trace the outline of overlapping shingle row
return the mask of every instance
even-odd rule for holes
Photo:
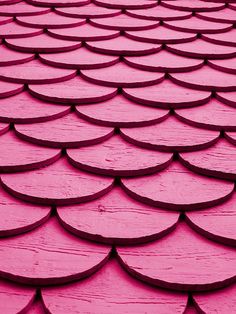
[[[146,313],[225,314],[236,312],[236,198],[235,189],[236,167],[236,31],[236,1],[166,0],[0,0],[0,216],[0,312],[5,314],[22,313],[34,314],[95,313]]]

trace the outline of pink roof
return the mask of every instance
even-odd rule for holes
[[[0,0],[0,313],[53,314],[119,314],[183,314],[212,313],[227,314],[236,313],[236,106],[236,0]]]

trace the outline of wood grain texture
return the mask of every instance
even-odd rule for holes
[[[14,237],[0,239],[1,247],[1,253],[3,257],[0,261],[0,273],[2,277],[22,283],[37,285],[62,284],[91,275],[95,271],[99,269],[104,264],[108,258],[110,249],[109,246],[99,245],[82,240],[66,232],[59,224],[54,217],[33,231]]]
[[[176,83],[189,88],[204,90],[228,92],[236,90],[236,76],[230,73],[226,73],[213,69],[206,65],[205,66],[192,72],[182,73],[171,73],[170,76],[171,80]]]
[[[214,291],[210,293],[198,294],[194,294],[194,300],[199,311],[203,313],[209,313],[224,314],[231,313],[235,312],[236,306],[235,293],[236,289],[236,285],[234,284],[229,287],[221,290]]]
[[[6,16],[22,16],[35,15],[50,12],[50,8],[45,8],[33,6],[27,3],[21,2],[19,3],[18,3],[10,5],[1,5],[0,10],[0,14]]]
[[[66,40],[68,41],[51,37],[46,34],[40,34],[40,35],[32,37],[30,37],[26,40],[23,38],[6,39],[6,45],[12,49],[24,52],[44,53],[58,52],[62,52],[72,50],[80,47],[82,43],[73,41]]]
[[[209,42],[201,39],[198,39],[192,42],[191,42],[172,45],[167,45],[167,50],[177,54],[182,55],[188,57],[198,58],[217,59],[232,58],[236,56],[236,48],[232,47],[228,47],[212,43]]]
[[[49,29],[48,32],[50,34],[54,37],[61,39],[70,40],[84,41],[97,40],[105,40],[113,38],[119,36],[119,32],[115,30],[112,30],[102,29],[89,24],[84,24],[84,25],[67,29],[68,28],[62,29]]]
[[[186,304],[187,298],[186,294],[179,294],[174,292],[170,292],[150,287],[134,279],[128,275],[126,273],[115,260],[110,260],[105,266],[94,275],[83,281],[71,285],[54,288],[47,288],[42,290],[43,300],[46,307],[52,314],[61,314],[67,312],[74,314],[79,312],[82,314],[89,313],[93,313],[95,308],[96,313],[110,314],[111,313],[139,314],[144,313],[150,314],[155,313],[165,314],[170,313],[182,314]]]
[[[166,151],[193,151],[201,149],[206,148],[212,145],[218,140],[220,133],[216,131],[210,130],[206,130],[198,128],[193,127],[184,123],[180,121],[174,116],[169,116],[167,119],[160,123],[150,126],[135,128],[121,128],[121,136],[126,140],[136,145],[146,148],[159,150]]]
[[[90,50],[101,53],[113,55],[119,55],[123,56],[128,55],[142,55],[151,54],[153,53],[161,50],[161,45],[157,44],[139,42],[125,37],[124,36],[120,36],[113,39],[102,41],[89,42],[85,44]]]
[[[81,202],[90,201],[105,194],[107,192],[112,188],[113,182],[111,178],[97,176],[77,170],[68,163],[65,158],[62,158],[53,164],[47,167],[23,173],[3,174],[1,178],[3,185],[11,194],[28,201],[35,203],[53,205],[63,205]]]
[[[48,12],[50,13],[46,13],[35,16],[17,17],[16,20],[19,24],[25,26],[29,27],[42,28],[64,28],[78,26],[86,23],[86,20],[84,19],[75,18],[62,16],[54,12]]]
[[[180,159],[183,163],[186,166],[190,169],[204,175],[211,176],[224,179],[232,180],[236,180],[236,162],[235,164],[236,156],[236,147],[224,139],[220,139],[216,144],[209,148],[195,152],[181,153],[180,155]]]
[[[131,101],[123,96],[119,94],[113,98],[93,106],[90,105],[76,106],[76,112],[79,116],[88,121],[96,124],[113,127],[134,127],[151,125],[164,120],[169,116],[169,111],[157,108],[153,108],[141,105],[137,103]]]
[[[219,33],[230,30],[232,28],[232,24],[228,23],[227,24],[223,23],[219,23],[203,20],[199,18],[195,17],[190,18],[192,19],[173,21],[164,21],[165,26],[175,30],[189,32],[205,34]]]
[[[9,49],[4,45],[0,45],[0,56],[1,54],[0,66],[5,66],[23,63],[34,59],[34,54],[30,54],[14,51]]]
[[[124,63],[120,62],[110,67],[100,69],[90,70],[81,70],[81,76],[93,83],[106,86],[117,87],[138,87],[147,86],[159,83],[164,80],[164,75],[161,73],[148,72],[130,67]]]
[[[220,205],[215,206],[202,211],[190,212],[186,213],[187,222],[188,222],[190,226],[198,232],[211,239],[222,243],[226,245],[236,246],[236,196],[234,192],[232,197],[227,201]]]
[[[98,6],[93,3],[89,3],[89,4],[79,7],[78,7],[56,8],[58,9],[54,10],[60,14],[67,16],[83,18],[103,18],[118,15],[121,13],[121,10],[119,9],[106,8],[104,7]]]
[[[0,67],[0,78],[7,81],[17,83],[21,83],[26,84],[24,83],[37,84],[44,84],[60,82],[65,81],[72,78],[76,76],[76,71],[68,69],[60,69],[49,66],[44,64],[37,60],[33,60],[22,64],[8,66],[4,66]]]
[[[27,232],[32,229],[33,229],[43,223],[49,218],[51,210],[49,207],[41,206],[37,206],[27,203],[23,202],[18,199],[13,197],[9,194],[4,191],[2,187],[0,189],[0,199],[1,197],[0,206],[1,219],[0,222],[0,237],[5,237]]]
[[[58,83],[47,85],[29,85],[29,89],[32,94],[37,97],[43,100],[55,102],[62,103],[67,105],[73,103],[73,104],[86,103],[94,103],[104,101],[109,99],[115,96],[117,92],[117,89],[109,87],[95,85],[86,81],[79,76],[72,79],[65,82]]]
[[[187,58],[173,54],[165,50],[160,50],[162,51],[149,55],[142,56],[136,57],[125,57],[124,60],[128,65],[144,70],[150,71],[171,72],[182,72],[194,70],[200,68],[203,64],[203,60],[198,60]]]
[[[77,149],[67,149],[67,155],[72,165],[81,169],[102,175],[117,176],[132,176],[145,175],[159,171],[167,167],[172,162],[172,154],[170,153],[160,152],[148,150],[135,146],[127,142],[118,135],[114,135],[104,142],[92,146],[84,147]]]
[[[90,69],[101,68],[112,65],[118,62],[120,58],[113,56],[107,55],[103,55],[93,52],[83,47],[72,51],[62,53],[46,54],[40,54],[40,60],[50,65],[58,67],[74,69]]]
[[[189,124],[197,127],[210,129],[215,130],[236,131],[236,110],[233,108],[222,103],[213,97],[208,103],[202,106],[198,107],[183,109],[179,109],[175,111],[176,114],[179,119]]]
[[[139,88],[127,88],[123,89],[123,94],[127,97],[132,100],[146,105],[164,108],[170,109],[171,108],[175,108],[190,107],[203,104],[210,100],[210,92],[204,91],[197,91],[193,89],[189,89],[175,84],[169,80],[165,79],[164,81],[158,84],[151,86]],[[171,93],[168,92],[171,90]]]
[[[191,17],[191,13],[187,12],[183,12],[176,10],[172,10],[159,5],[152,8],[145,9],[127,10],[126,9],[126,14],[135,17],[139,18],[143,18],[151,20],[162,20],[160,21],[167,20],[177,20]]]
[[[196,34],[187,33],[174,30],[161,26],[159,26],[153,29],[138,31],[125,31],[126,36],[132,39],[147,42],[158,44],[179,43],[192,41],[192,40],[196,39]]]
[[[10,123],[8,122],[21,123],[31,123],[48,121],[56,119],[64,116],[65,115],[69,114],[71,110],[69,106],[62,107],[61,105],[53,104],[48,102],[44,102],[36,98],[31,96],[29,93],[24,91],[14,96],[7,98],[0,99],[0,121]]]
[[[167,288],[184,291],[201,291],[210,290],[215,288],[224,287],[226,283],[231,283],[235,281],[236,259],[236,253],[234,248],[224,246],[211,241],[194,232],[182,221],[173,232],[163,238],[152,243],[134,247],[123,248],[119,247],[117,248],[121,263],[132,275],[151,284]]]
[[[116,30],[120,30],[126,31],[130,30],[130,31],[150,29],[155,27],[159,25],[159,21],[153,21],[141,19],[134,18],[124,14],[113,17],[108,18],[92,19],[91,19],[90,23],[95,26],[107,29]],[[154,3],[152,2],[148,2],[152,4]]]
[[[58,207],[57,211],[60,221],[66,229],[77,235],[89,240],[104,243],[123,245],[135,244],[147,242],[161,237],[171,231],[176,226],[179,216],[178,212],[169,212],[142,204],[127,196],[122,189],[118,187],[114,187],[111,192],[96,200],[85,204],[77,204],[73,206]]]
[[[24,39],[24,41],[26,41],[25,37],[26,38],[44,33],[42,29],[37,29],[29,27],[26,27],[18,24],[13,21],[12,23],[0,25],[0,38],[9,39]]]
[[[16,134],[21,138],[36,144],[53,147],[77,147],[91,145],[99,143],[107,139],[112,136],[113,132],[113,128],[102,126],[95,125],[81,119],[74,113],[69,113],[69,114],[55,120],[32,124],[23,124],[15,126]]]
[[[10,131],[0,137],[0,145],[1,149],[0,160],[0,172],[10,172],[25,171],[35,169],[49,165],[53,163],[59,159],[61,155],[61,151],[56,149],[39,147],[25,142],[21,140],[16,136],[14,131]]]
[[[167,169],[153,175],[136,178],[124,178],[121,180],[122,186],[129,195],[138,200],[145,203],[159,207],[159,206],[173,210],[192,210],[205,208],[219,204],[229,198],[233,191],[234,187],[233,182],[220,180],[202,176],[195,173],[191,172],[177,161],[172,163]]]
[[[25,313],[30,307],[33,302],[35,295],[35,289],[33,288],[27,287],[20,285],[16,285],[12,283],[6,281],[0,280],[0,309],[1,313],[7,314],[20,313]]]

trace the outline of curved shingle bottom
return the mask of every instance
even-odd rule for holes
[[[5,314],[77,314],[154,314],[190,314],[205,313],[231,314],[236,313],[236,106],[236,0],[21,0],[0,0],[0,313]]]

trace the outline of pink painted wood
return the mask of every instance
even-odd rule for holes
[[[147,150],[133,145],[124,140],[118,135],[114,135],[104,142],[92,146],[84,147],[77,149],[68,149],[67,154],[72,165],[83,170],[103,175],[116,176],[131,176],[146,175],[166,168],[172,162],[172,154],[162,152]]]
[[[164,80],[164,75],[161,73],[155,73],[141,70],[130,67],[124,63],[120,62],[110,67],[100,69],[90,70],[81,70],[81,76],[86,79],[96,84],[114,87],[138,87],[147,86],[159,83]]]
[[[58,67],[73,69],[90,69],[101,68],[112,65],[119,62],[119,57],[99,54],[91,51],[84,47],[80,48],[72,51],[60,53],[48,54],[40,54],[39,58],[45,63],[53,66]]]
[[[25,87],[21,84],[12,83],[1,81],[0,84],[0,98],[4,98],[7,97],[20,93],[24,88]]]
[[[62,205],[72,204],[80,202],[90,201],[107,193],[112,187],[113,183],[113,179],[105,177],[98,176],[80,171],[70,165],[65,158],[61,158],[60,160],[47,167],[23,173],[5,174],[1,175],[2,183],[5,188],[12,194],[27,201],[34,202],[32,203]]]
[[[185,32],[173,30],[162,26],[159,26],[153,29],[137,31],[125,31],[125,35],[130,38],[135,40],[153,43],[159,44],[176,43],[188,42],[196,39],[196,34],[193,34]]]
[[[3,5],[14,4],[19,2],[22,0],[0,0],[0,4]]]
[[[60,207],[57,208],[58,217],[63,226],[71,232],[80,237],[97,242],[121,245],[128,245],[148,242],[160,238],[174,229],[177,223],[179,216],[179,212],[168,212],[161,209],[142,204],[127,196],[125,192],[119,187],[114,187],[111,192],[96,200],[85,204],[77,204],[72,206]]]
[[[1,5],[0,10],[0,14],[6,16],[25,16],[41,14],[50,12],[50,8],[45,8],[33,6],[27,3],[21,1],[21,2],[15,4],[9,5]]]
[[[190,126],[180,121],[174,116],[169,116],[167,119],[160,123],[154,125],[143,127],[135,128],[131,128],[121,129],[121,134],[124,139],[136,145],[146,148],[151,149],[155,149],[165,151],[191,151],[206,148],[214,144],[218,140],[220,133],[216,131],[210,130],[206,130]]]
[[[217,98],[224,103],[231,106],[236,107],[236,91],[232,92],[217,92],[216,95]]]
[[[94,3],[97,5],[106,7],[111,8],[130,9],[134,9],[155,7],[157,4],[156,5],[155,1],[139,0],[98,0],[94,0]]]
[[[105,140],[112,136],[113,132],[113,128],[102,126],[95,125],[83,120],[73,113],[69,113],[71,114],[66,115],[61,118],[50,121],[32,124],[27,124],[16,125],[15,128],[17,135],[25,140],[29,141],[36,144],[54,147],[75,147],[91,145],[96,144]]]
[[[225,9],[217,11],[217,12],[198,13],[197,16],[203,19],[215,22],[230,23],[236,23],[236,12],[233,10],[229,8],[225,8]]]
[[[6,66],[23,63],[34,59],[34,54],[29,54],[11,50],[9,49],[4,45],[0,45],[0,56],[1,54],[0,66]]]
[[[225,4],[223,3],[214,3],[214,1],[210,2],[201,1],[197,0],[191,0],[191,2],[190,2],[187,0],[178,0],[177,2],[163,1],[162,0],[162,5],[169,8],[174,9],[186,11],[197,12],[202,12],[215,11],[220,10],[225,7]]]
[[[13,20],[13,18],[11,17],[0,16],[0,25],[6,24],[12,22]]]
[[[139,88],[123,88],[123,94],[127,97],[132,100],[140,103],[146,105],[164,108],[168,109],[173,108],[190,107],[203,104],[210,100],[211,93],[206,91],[197,91],[193,89],[189,89],[174,83],[166,79],[159,84],[156,84],[152,86]],[[171,94],[167,92],[171,89]]]
[[[0,261],[0,273],[2,277],[16,281],[21,283],[41,285],[56,284],[60,284],[65,283],[88,276],[97,270],[105,263],[108,258],[110,249],[108,246],[95,244],[78,238],[65,231],[59,224],[56,219],[52,217],[49,221],[30,232],[10,238],[4,238],[0,240],[1,246],[1,253],[3,257]]]
[[[189,108],[185,109],[179,109],[175,111],[178,118],[189,124],[197,127],[210,129],[215,130],[219,130],[236,131],[236,113],[235,109],[229,106],[225,105],[216,99],[212,98],[208,103],[200,107]]]
[[[124,57],[124,61],[129,65],[143,70],[151,71],[176,72],[180,72],[191,71],[199,68],[203,65],[204,61],[202,60],[196,60],[173,54],[165,50],[160,50],[162,51],[149,55],[135,57],[135,56],[128,57]]]
[[[129,195],[138,200],[145,203],[156,206],[160,206],[166,209],[177,210],[192,210],[205,208],[219,204],[229,198],[233,192],[234,186],[233,182],[214,179],[214,178],[205,177],[191,172],[176,161],[171,164],[167,169],[153,175],[136,178],[124,178],[121,180],[122,186]]]
[[[157,44],[139,42],[125,37],[124,36],[120,36],[110,40],[100,41],[90,42],[86,43],[86,47],[93,51],[106,54],[117,55],[122,55],[120,56],[129,55],[144,55],[153,53],[161,50],[161,45]]]
[[[85,5],[91,2],[90,1],[90,0],[54,0],[28,0],[26,1],[34,5],[39,6],[44,6],[49,7],[53,6],[58,7],[62,7],[79,6]]]
[[[236,91],[236,76],[232,74],[228,73],[224,73],[224,72],[213,69],[206,65],[200,69],[193,72],[170,74],[170,77],[172,81],[183,86],[191,88],[203,90],[220,91],[225,92]]]
[[[198,232],[211,239],[222,243],[226,245],[236,246],[236,193],[233,193],[232,197],[227,201],[220,205],[215,206],[207,209],[206,210],[190,212],[186,213],[187,223]]]
[[[45,305],[44,307],[43,303],[41,299],[40,300],[36,299],[33,303],[29,309],[26,313],[27,314],[46,314],[45,309]]]
[[[42,63],[38,59],[21,64],[14,65],[8,66],[4,66],[0,67],[0,78],[7,81],[17,83],[43,84],[54,83],[64,81],[72,78],[76,76],[76,71],[68,69],[60,69],[49,66]]]
[[[226,288],[208,293],[194,294],[194,300],[196,303],[197,308],[204,313],[218,313],[223,314],[234,313],[236,310],[235,294],[236,292],[236,285],[234,284],[227,288]]]
[[[202,38],[205,40],[207,40],[214,43],[228,46],[232,46],[235,47],[236,45],[236,39],[235,34],[236,36],[236,30],[234,29],[231,30],[223,33],[215,34],[206,34],[202,35]]]
[[[23,26],[18,24],[14,22],[6,24],[3,25],[0,25],[0,38],[15,39],[20,39],[26,41],[25,37],[31,37],[37,35],[39,35],[43,33],[43,30],[41,29],[37,29],[30,27]]]
[[[27,123],[31,123],[48,121],[56,119],[64,116],[65,115],[70,113],[70,107],[63,107],[60,105],[53,104],[48,102],[44,102],[33,97],[27,92],[23,90],[23,92],[9,98],[4,98],[0,99],[0,121],[2,122]]]
[[[61,155],[60,150],[49,148],[44,148],[25,142],[21,140],[16,136],[14,131],[9,131],[0,137],[0,145],[1,149],[0,162],[0,172],[10,172],[25,171],[42,167],[49,165],[53,163],[59,159]]]
[[[114,17],[102,18],[96,19],[92,19],[91,18],[90,23],[95,26],[107,29],[116,30],[126,30],[126,31],[130,30],[130,31],[150,29],[155,27],[159,25],[159,21],[153,21],[142,19],[134,18],[129,16],[125,14],[121,14]],[[148,3],[153,5],[155,3],[153,2],[148,1]]]
[[[0,123],[0,135],[1,135],[5,133],[9,130],[9,125],[10,124]]]
[[[191,17],[190,19],[174,21],[164,21],[165,26],[175,30],[195,33],[197,32],[203,34],[211,34],[224,32],[228,31],[232,28],[232,24],[228,23],[219,23],[203,20],[199,18],[195,17]]]
[[[224,179],[232,180],[236,180],[236,162],[235,164],[236,156],[236,147],[228,142],[228,140],[220,139],[215,145],[209,148],[195,152],[181,153],[180,158],[184,165],[192,170],[207,176],[212,176]]]
[[[5,281],[1,280],[0,283],[0,311],[5,314],[22,313],[29,309],[35,297],[35,289],[27,287],[16,285],[12,283]]]
[[[79,7],[75,7],[57,8],[55,11],[62,15],[66,16],[84,18],[102,18],[114,16],[121,14],[121,10],[117,9],[107,8],[98,6],[93,3],[88,3],[90,4]]]
[[[7,193],[0,187],[0,195],[1,199],[0,210],[1,217],[0,224],[0,237],[5,237],[27,232],[31,230],[45,222],[49,218],[51,211],[49,207],[42,206],[38,206],[23,202]]]
[[[169,111],[157,108],[153,108],[145,106],[140,105],[129,100],[121,95],[117,95],[113,98],[93,106],[89,105],[77,106],[76,111],[77,114],[84,119],[94,123],[107,126],[118,127],[136,127],[140,126],[151,125],[164,120],[168,117]]]
[[[160,5],[157,6],[152,8],[144,9],[130,10],[126,10],[126,14],[127,14],[131,16],[139,18],[143,18],[151,20],[177,20],[191,17],[191,13],[186,12],[182,12],[177,10],[166,8]]]
[[[120,260],[125,269],[138,278],[152,284],[166,288],[184,291],[204,291],[222,287],[227,283],[231,283],[235,281],[236,260],[236,252],[234,248],[224,246],[220,244],[211,241],[194,232],[182,221],[173,232],[163,238],[152,243],[134,247],[118,247],[117,249]]]
[[[227,72],[232,74],[236,74],[236,57],[233,58],[220,60],[208,60],[208,65],[212,66],[211,67],[221,71]],[[235,47],[234,49],[236,49]]]
[[[226,132],[225,135],[226,139],[231,143],[234,145],[236,145],[236,132]]]
[[[66,312],[73,314],[80,312],[82,314],[94,312],[95,308],[97,313],[109,314],[111,313],[134,313],[138,314],[145,313],[149,314],[154,313],[174,313],[178,314],[183,313],[187,300],[186,294],[176,293],[150,287],[134,279],[127,274],[115,260],[110,260],[105,266],[94,275],[80,282],[65,286],[59,287],[46,288],[42,290],[43,301],[47,309],[53,314],[62,314]]]
[[[71,28],[51,29],[48,30],[48,33],[54,37],[64,40],[65,38],[65,40],[84,41],[105,40],[113,38],[119,36],[119,31],[113,30],[102,29],[98,27],[96,27],[90,24],[85,24],[80,26]]]
[[[65,82],[58,83],[47,85],[29,85],[29,89],[32,94],[37,97],[43,100],[61,103],[68,105],[69,104],[77,104],[82,103],[82,104],[99,102],[107,100],[115,96],[117,92],[117,89],[109,87],[99,86],[86,81],[79,76]]]
[[[216,59],[220,59],[231,58],[236,56],[236,48],[228,46],[228,47],[212,43],[209,42],[201,39],[198,39],[192,42],[191,42],[172,45],[168,45],[167,50],[177,54],[189,57],[198,58]]]
[[[49,36],[46,34],[39,34],[41,35],[31,37],[26,40],[23,38],[7,39],[6,41],[6,45],[13,49],[20,51],[27,52],[36,52],[43,53],[62,52],[72,50],[80,47],[81,46],[80,42],[57,39]]]
[[[17,17],[16,20],[19,24],[25,26],[29,27],[44,28],[62,28],[73,27],[81,25],[86,23],[86,19],[75,18],[62,16],[54,12],[49,12],[49,13],[37,15],[38,16],[31,16]]]

